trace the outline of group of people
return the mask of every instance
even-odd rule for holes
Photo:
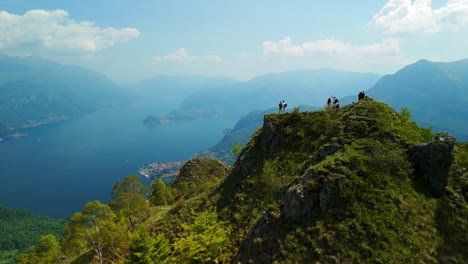
[[[281,102],[280,100],[279,107],[279,114],[285,114],[286,112],[287,102],[286,104],[284,100],[282,100]]]
[[[327,103],[327,108],[333,107],[331,108],[335,109],[339,109],[340,108],[339,101],[336,97],[332,96],[328,98]]]
[[[340,103],[338,99],[334,96],[330,96],[327,100],[327,108],[338,109],[340,108]],[[287,105],[283,99],[279,104],[279,114],[285,114]],[[360,91],[358,95],[358,100],[368,99],[369,97],[365,95],[365,93],[364,91]]]
[[[360,100],[369,98],[370,97],[366,96],[364,91],[360,91],[358,97],[359,102]]]

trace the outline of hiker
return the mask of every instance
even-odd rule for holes
[[[282,114],[283,107],[283,103],[281,100],[279,103],[279,114]]]
[[[330,96],[327,101],[327,108],[331,108],[330,107],[332,101]]]
[[[339,107],[339,101],[336,97],[333,102],[333,109],[339,109],[340,105]]]
[[[287,113],[286,112],[287,103],[285,103],[284,99],[283,102],[283,114]]]
[[[365,93],[364,91],[360,91],[358,97],[358,99],[359,101],[365,98],[366,98]]]

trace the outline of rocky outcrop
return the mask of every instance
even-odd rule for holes
[[[310,197],[311,193],[307,190],[306,190],[302,184],[295,184],[288,187],[285,196],[285,203],[283,207],[282,214],[284,217],[288,218],[300,216],[309,213],[313,207],[315,201]]]
[[[261,146],[264,151],[271,152],[275,149],[273,148],[278,145],[276,141],[278,140],[279,134],[278,124],[275,123],[270,116],[266,115],[265,114],[262,130],[260,142]]]
[[[455,137],[446,132],[441,132],[436,135],[434,139],[428,143],[410,147],[408,152],[414,168],[416,177],[427,185],[430,192],[437,196],[441,196],[444,192],[448,180],[450,167],[453,161],[454,153]]]

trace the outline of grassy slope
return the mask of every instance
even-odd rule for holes
[[[217,186],[211,188],[198,196],[179,204],[152,230],[163,231],[171,237],[177,236],[177,231],[191,209],[201,210],[217,205],[220,218],[233,226],[232,242],[225,258],[231,262],[240,261],[296,263],[301,262],[369,262],[386,263],[423,261],[428,263],[445,262],[462,263],[468,257],[463,245],[468,243],[466,225],[467,214],[466,193],[466,164],[467,145],[458,145],[456,155],[445,197],[432,197],[414,178],[406,150],[412,144],[429,141],[433,135],[429,130],[418,127],[405,116],[400,115],[384,104],[371,101],[366,101],[343,108],[339,111],[322,111],[281,115],[266,115],[265,120],[270,126],[270,136],[265,129],[257,131],[245,148],[227,178]],[[295,198],[308,206],[299,206],[299,213],[291,216],[286,211],[293,207]]]

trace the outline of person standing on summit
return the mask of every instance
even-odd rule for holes
[[[285,114],[286,109],[287,105],[283,99],[281,102],[280,100],[279,107],[279,114]]]

